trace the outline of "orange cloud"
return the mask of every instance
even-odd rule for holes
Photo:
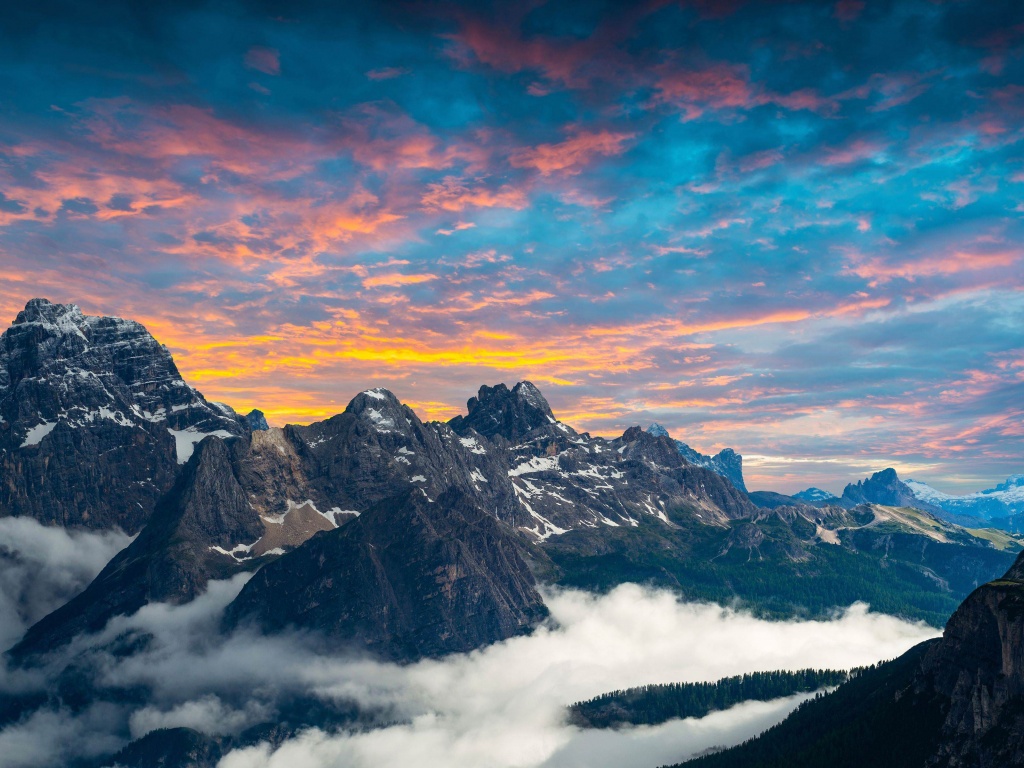
[[[427,274],[412,274],[390,273],[366,278],[362,281],[363,286],[367,288],[380,287],[397,287],[405,285],[413,285],[431,281],[437,279],[437,275]]]
[[[510,156],[509,161],[513,167],[535,169],[545,176],[558,172],[576,174],[596,157],[618,155],[625,151],[625,144],[634,137],[635,133],[624,133],[605,130],[592,132],[580,130],[563,142],[551,144],[542,144],[536,147],[517,150]]]
[[[518,210],[526,208],[528,203],[525,191],[508,185],[503,186],[496,190],[489,189],[482,185],[470,186],[465,180],[452,176],[448,176],[438,183],[429,184],[421,199],[422,206],[427,209],[460,212],[468,208],[508,208]]]
[[[956,274],[963,272],[1010,267],[1021,258],[1022,253],[1018,251],[1008,251],[992,253],[983,253],[963,251],[958,251],[947,255],[939,255],[902,263],[888,263],[879,258],[873,258],[848,266],[845,271],[871,281],[872,286],[900,278],[912,281],[921,277]]]

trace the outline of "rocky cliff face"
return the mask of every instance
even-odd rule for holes
[[[98,529],[117,527],[134,534],[145,523],[161,495],[169,490],[196,442],[206,435],[240,436],[248,431],[230,409],[210,403],[182,380],[170,355],[139,323],[118,318],[85,316],[76,305],[53,304],[44,299],[32,299],[0,339],[0,514],[33,517],[47,524]]]
[[[714,456],[702,454],[680,440],[673,440],[680,453],[688,463],[708,469],[726,478],[737,488],[742,491],[747,492],[742,471],[742,456],[738,454],[731,448],[724,449]],[[659,437],[670,437],[669,433],[661,424],[653,423],[646,430],[649,434]]]
[[[927,766],[986,767],[1024,765],[1024,559],[1023,555],[1003,578],[982,586],[968,597],[947,624],[942,640],[929,650],[915,679],[915,690],[920,694],[939,693],[948,703],[939,743]]]
[[[258,571],[227,610],[225,621],[229,628],[252,621],[265,632],[294,628],[317,630],[344,647],[398,661],[472,650],[485,644],[531,630],[547,614],[524,558],[523,546],[507,528],[461,491],[447,490],[432,501],[414,490],[376,505],[339,530],[317,535],[294,551]]]
[[[266,526],[250,505],[236,469],[239,455],[247,448],[241,438],[229,444],[215,437],[200,443],[173,489],[160,501],[148,525],[129,546],[112,559],[85,591],[31,627],[21,642],[10,651],[13,658],[20,661],[54,651],[82,632],[98,632],[114,615],[130,615],[149,602],[185,603],[202,592],[211,578],[225,578],[242,569],[259,565],[252,558],[240,559],[234,555],[247,550],[265,534]]]
[[[480,388],[477,396],[469,399],[467,404],[468,412],[467,416],[457,416],[448,423],[459,434],[472,430],[488,439],[498,435],[513,442],[540,427],[557,423],[549,405],[535,385],[528,381],[518,382],[510,391],[504,383],[492,387],[484,385]]]

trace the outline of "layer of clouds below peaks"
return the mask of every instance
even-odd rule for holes
[[[46,710],[0,732],[0,750],[19,766],[42,766],[89,748],[97,754],[158,727],[189,726],[213,735],[236,734],[249,725],[273,719],[280,703],[295,695],[358,702],[363,709],[386,713],[391,726],[368,731],[328,734],[312,729],[272,750],[265,744],[226,754],[222,768],[264,768],[342,765],[378,768],[414,764],[423,767],[533,766],[547,768],[618,765],[626,755],[637,768],[662,765],[714,746],[736,743],[783,719],[801,697],[744,705],[704,718],[621,732],[583,731],[564,725],[564,706],[609,690],[650,683],[712,680],[749,671],[812,667],[844,668],[894,657],[935,633],[935,629],[872,613],[859,604],[826,621],[769,622],[719,606],[679,603],[671,593],[626,584],[601,597],[575,591],[549,591],[546,596],[553,620],[529,637],[520,637],[471,653],[401,667],[323,653],[310,636],[261,637],[243,633],[220,639],[215,631],[222,611],[245,582],[242,575],[228,582],[214,582],[204,596],[185,606],[149,605],[130,618],[115,619],[99,637],[78,641],[73,653],[84,653],[101,687],[144,686],[152,691],[144,707],[98,702],[80,715]],[[105,642],[131,629],[154,636],[144,653],[115,661],[102,647]]]
[[[43,526],[32,518],[0,518],[0,649],[7,649],[17,641],[28,627],[84,589],[114,555],[129,544],[133,538],[119,531],[99,533],[71,532],[62,528]]]

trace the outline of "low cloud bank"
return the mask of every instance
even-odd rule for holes
[[[222,768],[300,768],[340,764],[378,768],[415,764],[423,768],[614,765],[617,757],[628,753],[630,766],[659,765],[720,745],[734,744],[781,720],[799,702],[799,697],[768,703],[751,703],[703,718],[621,733],[582,731],[564,724],[564,706],[610,690],[651,683],[713,680],[750,671],[812,667],[848,668],[894,657],[935,633],[933,628],[873,613],[857,604],[830,621],[767,622],[745,613],[710,605],[681,603],[670,593],[627,584],[602,597],[576,591],[551,591],[546,596],[554,623],[528,637],[518,638],[466,655],[424,662],[403,669],[321,664],[310,670],[310,681],[318,695],[388,702],[411,718],[410,723],[364,733],[328,736],[313,730],[272,751],[266,745],[237,751],[224,759]]]
[[[67,530],[63,528],[44,526],[32,518],[0,517],[0,651],[5,650],[17,642],[31,625],[83,590],[115,554],[128,545],[133,538],[119,531],[99,533]]]
[[[57,763],[70,754],[82,755],[81,733],[89,733],[88,747],[95,755],[156,728],[183,725],[217,736],[236,735],[248,726],[276,718],[282,705],[298,696],[329,702],[356,702],[363,710],[384,713],[389,727],[334,733],[311,729],[274,748],[264,744],[234,750],[222,760],[222,768],[299,768],[339,765],[372,768],[412,765],[443,768],[562,768],[629,764],[638,768],[679,760],[707,748],[739,742],[782,719],[802,698],[798,696],[771,702],[752,702],[703,718],[620,732],[583,731],[565,724],[565,705],[611,690],[648,683],[712,680],[749,671],[812,667],[846,668],[896,656],[937,632],[932,628],[869,612],[859,604],[826,621],[767,622],[745,613],[710,605],[680,603],[671,593],[624,584],[603,597],[576,591],[549,591],[546,596],[553,620],[529,637],[516,638],[472,653],[425,661],[405,667],[332,655],[309,634],[262,637],[243,631],[224,639],[216,633],[220,615],[247,578],[211,583],[206,594],[186,606],[149,605],[130,618],[117,618],[97,637],[79,639],[68,653],[90,669],[99,692],[145,687],[150,692],[144,704],[132,706],[112,695],[81,713],[46,710],[0,732],[0,750],[15,766],[34,767]],[[110,642],[126,634],[149,638],[144,650],[126,658],[114,658]],[[70,658],[53,659],[46,675],[52,680]]]

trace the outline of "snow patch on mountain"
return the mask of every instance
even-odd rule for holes
[[[216,430],[209,432],[202,432],[192,426],[183,430],[177,430],[168,428],[168,432],[175,438],[177,464],[186,464],[194,452],[195,445],[207,437],[212,436],[223,438],[229,438],[235,435],[225,430]]]
[[[44,422],[29,429],[25,438],[19,447],[24,448],[30,446],[38,445],[56,426],[57,422]]]

